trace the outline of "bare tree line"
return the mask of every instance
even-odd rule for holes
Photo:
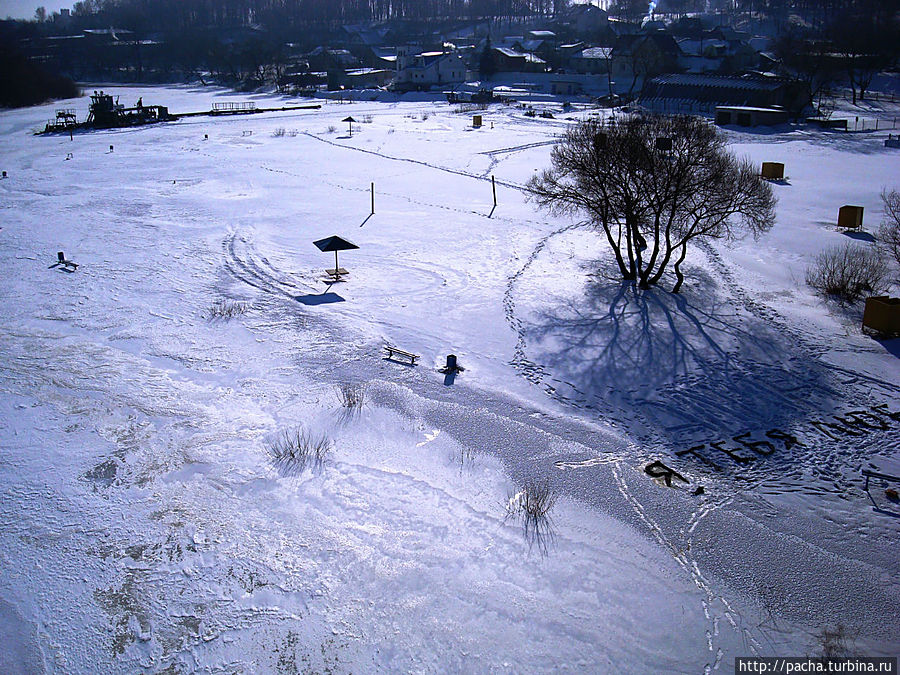
[[[74,17],[102,18],[122,28],[149,30],[175,30],[193,27],[226,27],[253,25],[272,26],[377,22],[393,20],[470,20],[488,18],[520,18],[538,16],[548,17],[560,12],[568,5],[568,0],[81,0],[72,7]]]

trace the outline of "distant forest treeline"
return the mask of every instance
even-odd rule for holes
[[[197,27],[230,27],[254,24],[274,29],[321,24],[362,23],[402,20],[428,21],[498,19],[525,19],[531,17],[558,17],[573,4],[571,0],[81,0],[73,4],[73,15],[132,30],[159,31],[180,30]],[[657,12],[675,14],[710,11],[719,11],[747,17],[765,15],[784,18],[795,13],[823,26],[839,17],[851,14],[884,14],[897,12],[897,0],[659,0],[653,3]],[[624,19],[637,20],[649,13],[651,3],[647,0],[616,0],[609,5],[610,14]]]
[[[419,20],[464,19],[495,17],[551,16],[560,13],[570,0],[83,0],[74,4],[74,16],[103,16],[123,27],[156,30],[184,29],[199,26],[232,26],[254,24],[266,26],[377,22],[401,19]]]
[[[48,71],[42,67],[27,60],[23,55],[7,45],[0,44],[0,107],[19,107],[33,105],[51,99],[60,99],[76,97],[81,92],[72,80],[59,74]]]

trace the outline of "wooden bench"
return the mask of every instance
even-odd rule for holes
[[[339,268],[325,269],[326,277],[333,282],[343,281],[342,277],[348,274],[348,271],[344,268]]]
[[[400,349],[390,345],[384,345],[383,349],[388,353],[387,359],[393,359],[395,354],[396,354],[409,360],[411,365],[416,365],[416,361],[419,357],[419,355]]]

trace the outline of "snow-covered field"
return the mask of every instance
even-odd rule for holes
[[[890,470],[900,454],[900,346],[861,335],[857,315],[823,304],[804,284],[805,268],[819,250],[848,239],[834,228],[839,205],[862,204],[868,232],[877,229],[882,186],[900,187],[900,152],[882,147],[885,133],[729,132],[734,152],[786,164],[775,229],[757,241],[721,242],[695,249],[683,294],[636,293],[605,276],[604,250],[596,234],[534,210],[519,187],[548,163],[551,143],[580,112],[530,120],[514,107],[492,107],[477,130],[470,116],[442,103],[330,102],[318,110],[212,119],[198,116],[165,125],[67,136],[33,137],[57,107],[75,107],[83,119],[88,99],[0,113],[0,214],[0,496],[0,671],[80,673],[459,672],[730,672],[735,656],[819,654],[823,632],[843,628],[852,653],[895,656],[900,650],[900,518],[874,511],[862,487],[862,468]],[[325,466],[297,474],[278,470],[266,448],[281,430],[301,427],[334,441]],[[207,88],[114,88],[124,103],[163,104],[177,114],[247,97]],[[528,480],[545,481],[558,496],[549,533],[535,539],[506,508]],[[347,281],[328,285],[323,272],[334,260],[311,243],[334,233],[360,246],[339,256]],[[365,407],[356,414],[340,407],[339,384],[367,384]],[[385,342],[422,355],[415,368],[382,358]],[[683,475],[669,487],[643,471],[656,460]],[[452,383],[436,370],[452,352],[466,368]],[[239,302],[245,312],[230,319],[208,317],[217,302]],[[80,265],[73,274],[50,266],[59,250]],[[256,96],[258,105],[282,105],[280,98]],[[496,175],[498,204],[494,212],[490,176]],[[880,483],[871,492],[888,511]]]

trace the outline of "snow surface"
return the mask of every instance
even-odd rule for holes
[[[59,106],[86,112],[86,98],[0,114],[2,169],[0,372],[0,671],[59,672],[730,672],[735,656],[817,654],[823,630],[843,625],[854,653],[897,656],[900,519],[871,509],[859,472],[897,460],[900,425],[885,414],[900,411],[900,346],[861,335],[858,314],[825,304],[804,286],[805,267],[820,249],[849,239],[833,227],[840,204],[862,204],[869,233],[880,219],[880,189],[898,185],[900,154],[882,146],[886,133],[729,132],[734,152],[787,165],[775,229],[757,241],[718,242],[694,250],[683,294],[637,293],[609,278],[600,239],[574,222],[536,212],[519,187],[548,163],[551,144],[570,121],[527,118],[515,107],[490,107],[480,130],[452,106],[431,101],[328,103],[320,110],[222,118],[195,117],[157,126],[65,136],[32,136]],[[323,469],[286,476],[273,465],[265,446],[282,429],[300,427],[330,436],[335,447]],[[115,88],[122,101],[166,105],[176,114],[249,98],[209,87]],[[558,496],[549,537],[531,538],[506,505],[528,479],[548,481]],[[763,441],[772,428],[793,435],[801,443],[738,462],[726,453],[736,435]],[[322,271],[334,262],[310,243],[336,233],[360,246],[339,256],[347,281],[328,285]],[[357,415],[341,410],[337,383],[367,383],[367,403]],[[669,488],[642,471],[657,459],[686,477]],[[416,368],[382,359],[385,342],[422,355]],[[230,320],[207,318],[221,299],[243,303],[247,312]],[[436,370],[450,352],[467,368],[452,383]],[[49,267],[59,249],[81,266],[73,273]],[[855,411],[869,422],[864,431],[840,426]],[[717,467],[682,451],[699,444]],[[490,176],[496,175],[499,206],[494,211]],[[871,492],[887,512],[880,482]],[[283,99],[258,94],[260,107]],[[358,119],[350,138],[343,117]],[[896,110],[868,109],[888,120]]]

